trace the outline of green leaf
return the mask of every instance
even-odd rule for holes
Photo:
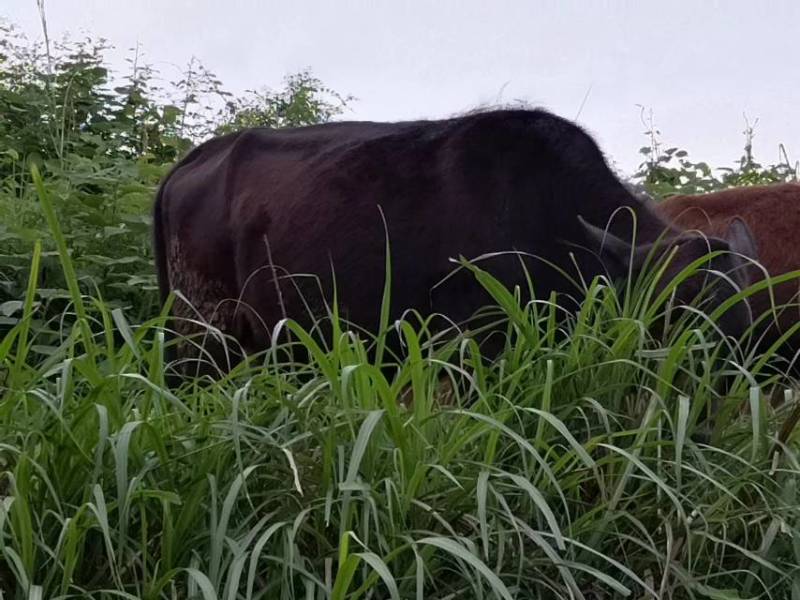
[[[512,600],[512,597],[508,589],[495,573],[482,561],[463,546],[451,539],[442,537],[428,537],[418,540],[418,544],[434,546],[443,550],[455,557],[467,563],[478,571],[489,583],[495,595],[503,598],[506,600]]]

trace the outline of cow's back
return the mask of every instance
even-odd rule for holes
[[[660,215],[684,229],[698,230],[708,235],[723,235],[734,218],[739,217],[748,225],[757,243],[759,263],[771,277],[800,270],[800,245],[797,241],[800,230],[800,183],[780,184],[734,188],[706,194],[673,196],[659,203],[656,210]],[[772,297],[776,306],[782,307],[777,318],[778,328],[771,327],[772,320],[763,321],[759,334],[763,336],[763,347],[768,348],[800,321],[800,280],[794,279],[773,287],[771,299],[769,292],[757,293],[750,297],[754,317],[758,318],[772,308]],[[790,361],[800,349],[800,331],[791,336],[782,351]],[[763,278],[764,271],[754,266],[751,270],[757,279]]]
[[[733,188],[701,195],[679,195],[668,198],[658,204],[657,211],[665,218],[688,230],[697,229],[709,235],[723,235],[732,220],[738,216],[748,225],[759,246],[759,261],[767,268],[771,275],[778,275],[800,268],[800,245],[794,242],[800,230],[800,183],[779,184]]]

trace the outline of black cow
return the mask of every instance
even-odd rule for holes
[[[201,319],[234,336],[247,352],[268,348],[273,327],[286,316],[306,324],[323,315],[334,285],[343,318],[372,332],[378,327],[384,281],[386,236],[389,240],[391,264],[391,320],[410,310],[439,313],[461,323],[489,301],[486,291],[466,272],[440,283],[453,269],[452,259],[461,256],[471,259],[489,253],[512,251],[540,257],[526,261],[538,297],[546,299],[552,291],[575,294],[574,286],[553,266],[574,272],[576,264],[585,280],[603,272],[615,278],[626,276],[631,253],[636,266],[666,229],[669,242],[663,248],[679,247],[666,278],[711,249],[733,250],[750,256],[754,252],[747,227],[737,221],[725,240],[678,232],[615,178],[594,140],[575,124],[542,110],[515,109],[482,112],[444,120],[391,123],[341,122],[286,130],[250,129],[213,139],[196,148],[172,170],[159,190],[154,210],[155,252],[162,298],[179,289],[194,308],[179,299],[174,306],[175,328],[181,335],[199,330],[191,321]],[[505,284],[527,286],[519,255],[502,254],[480,264]],[[749,323],[746,307],[736,307],[721,322],[726,333],[737,334]],[[679,300],[690,302],[702,286],[698,278],[680,286]],[[712,266],[720,272],[733,272],[738,263],[729,255],[721,255]],[[624,213],[611,219],[621,207],[635,212],[637,248],[632,248],[632,218]],[[730,293],[730,288],[714,296],[717,303]]]

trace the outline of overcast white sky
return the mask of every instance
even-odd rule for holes
[[[800,0],[655,1],[496,0],[374,1],[135,0],[47,0],[46,7],[51,36],[88,31],[106,38],[122,51],[141,42],[149,60],[170,77],[175,74],[169,64],[185,64],[193,54],[218,75],[230,91],[263,86],[279,86],[284,75],[308,66],[329,87],[358,98],[345,118],[383,120],[447,116],[482,104],[522,99],[584,124],[622,170],[631,173],[641,160],[637,149],[646,144],[637,104],[651,108],[666,143],[687,148],[693,158],[719,166],[732,164],[742,153],[744,114],[751,120],[758,118],[754,148],[761,161],[777,161],[779,141],[785,143],[793,161],[800,158]],[[35,0],[0,0],[0,14],[20,26],[31,37],[41,36]]]

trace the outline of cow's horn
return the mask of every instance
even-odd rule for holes
[[[593,225],[584,220],[579,214],[577,218],[584,228],[590,240],[595,244],[601,255],[606,253],[611,255],[620,260],[628,260],[631,250],[631,244],[613,234],[606,230]]]

